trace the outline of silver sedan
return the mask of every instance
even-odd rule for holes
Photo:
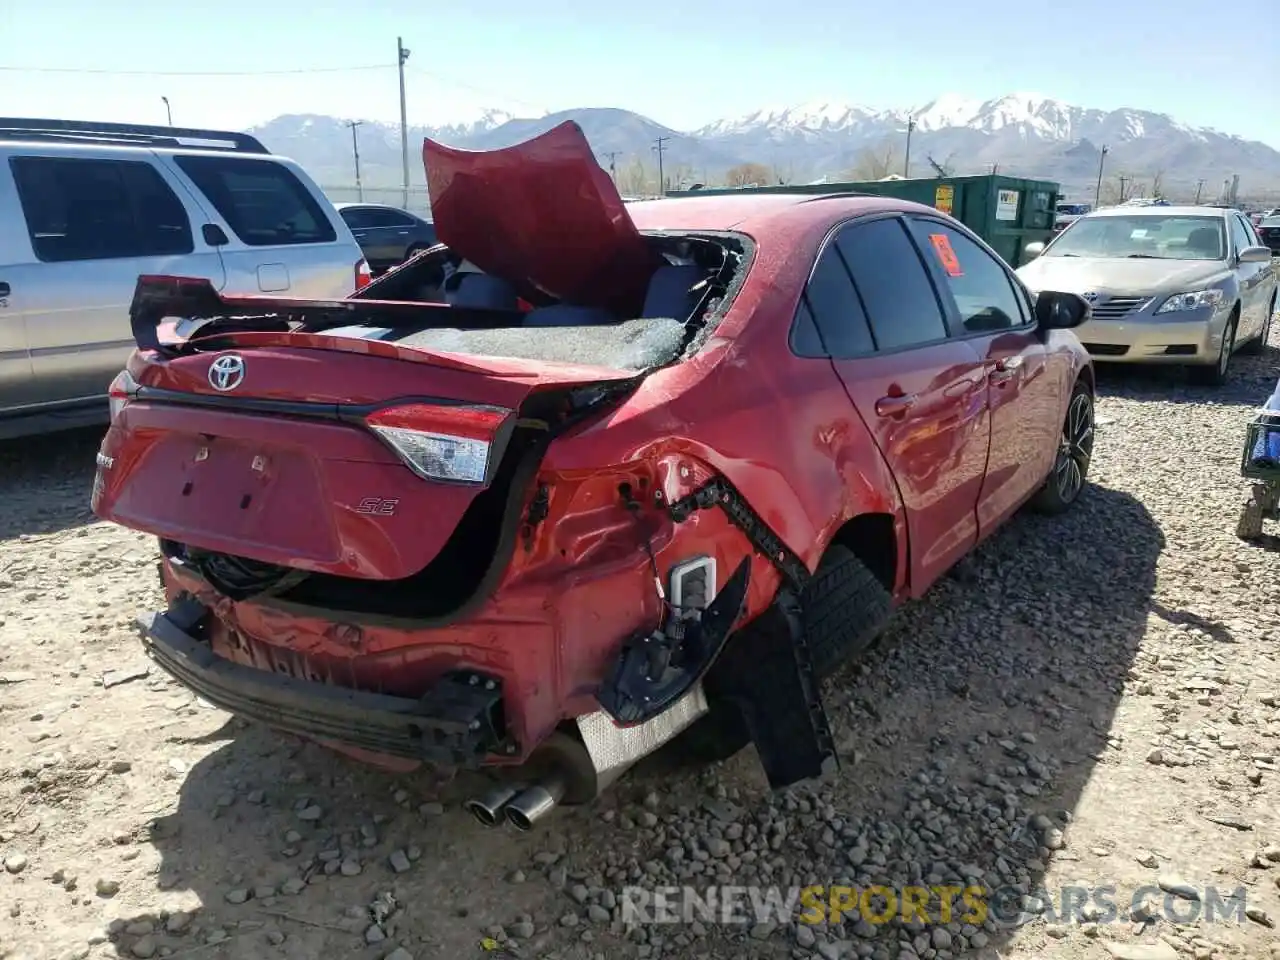
[[[1032,292],[1051,290],[1078,293],[1092,304],[1091,318],[1075,332],[1097,362],[1185,364],[1196,379],[1215,386],[1225,381],[1233,353],[1240,349],[1262,349],[1276,304],[1277,276],[1270,250],[1262,244],[1249,221],[1238,210],[1195,206],[1114,207],[1079,218],[1046,245],[1030,244],[1025,252],[1034,258],[1016,271]]]

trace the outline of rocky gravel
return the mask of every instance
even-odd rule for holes
[[[390,776],[226,716],[147,667],[130,622],[160,601],[151,541],[94,520],[86,508],[97,436],[89,432],[0,445],[0,958],[30,960],[121,957],[280,958],[727,958],[1122,958],[1154,960],[1280,957],[1274,918],[1280,917],[1280,663],[1280,540],[1244,545],[1232,533],[1245,490],[1237,470],[1244,423],[1280,373],[1280,352],[1239,360],[1233,381],[1220,391],[1189,387],[1174,373],[1104,375],[1093,486],[1068,517],[1020,516],[920,601],[900,611],[878,651],[825,686],[843,768],[834,781],[770,796],[750,751],[714,768],[687,772],[661,756],[646,762],[595,805],[560,812],[530,835],[480,828],[459,809],[479,781]],[[713,887],[984,887],[996,893],[984,918],[956,909],[931,924],[908,912],[878,924],[855,912],[835,922],[798,923],[794,903],[731,921],[629,922],[625,889]],[[936,893],[924,908],[939,919]]]

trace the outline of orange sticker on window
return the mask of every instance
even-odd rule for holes
[[[943,268],[950,277],[958,277],[963,276],[963,270],[946,234],[931,234],[929,238]]]

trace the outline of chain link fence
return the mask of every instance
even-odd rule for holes
[[[408,203],[404,203],[405,195],[402,187],[359,187],[352,185],[321,185],[322,191],[333,204],[359,202],[391,205],[430,219],[430,203],[428,191],[425,186],[410,186],[408,194]]]

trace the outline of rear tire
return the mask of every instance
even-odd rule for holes
[[[1235,341],[1240,313],[1238,306],[1229,318],[1217,362],[1211,366],[1196,366],[1188,368],[1188,374],[1191,381],[1198,385],[1218,387],[1224,385],[1228,380],[1231,361],[1235,351]]]
[[[1094,399],[1088,384],[1081,380],[1077,382],[1073,390],[1059,440],[1059,444],[1053,467],[1043,486],[1031,501],[1032,507],[1043,514],[1054,515],[1065,513],[1078,500],[1086,485],[1094,441]]]
[[[834,543],[828,549],[801,597],[806,636],[815,673],[820,681],[871,647],[880,634],[892,610],[892,596],[868,567],[847,547]],[[694,723],[668,745],[669,754],[680,764],[701,765],[726,760],[741,751],[750,741],[750,733],[740,711],[731,704],[712,704],[711,712]]]

